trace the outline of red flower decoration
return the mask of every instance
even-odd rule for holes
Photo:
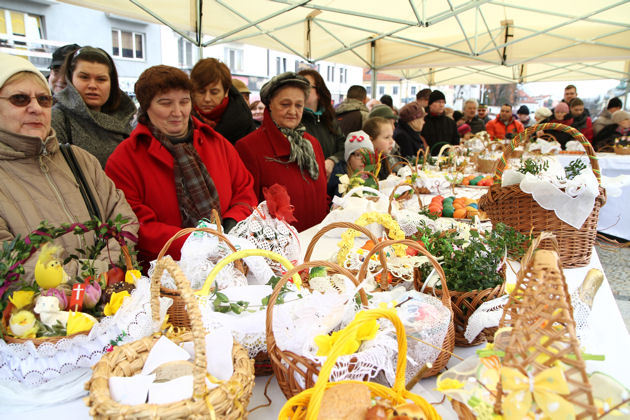
[[[263,192],[267,205],[268,210],[271,216],[280,220],[284,220],[288,223],[294,222],[298,220],[293,215],[294,207],[290,201],[290,197],[285,187],[279,184],[273,184],[270,188],[263,187]]]

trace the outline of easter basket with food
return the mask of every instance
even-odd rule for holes
[[[289,419],[329,420],[343,418],[366,419],[409,418],[431,420],[440,418],[433,406],[421,397],[405,389],[405,378],[407,343],[405,329],[393,309],[374,309],[363,312],[341,332],[322,368],[314,387],[304,390],[287,401],[280,412],[278,418]],[[346,346],[355,340],[360,331],[382,317],[390,321],[394,324],[398,347],[395,383],[391,388],[377,383],[354,380],[346,380],[339,382],[328,382],[338,357],[343,354]]]
[[[486,174],[490,173],[494,173],[495,166],[498,158],[502,155],[504,148],[504,143],[497,141],[489,141],[486,145],[486,149],[478,154],[476,161],[477,165],[477,171]]]
[[[545,230],[555,232],[560,246],[560,257],[564,266],[568,268],[580,267],[589,263],[596,237],[599,211],[606,200],[605,190],[601,186],[601,176],[598,162],[592,147],[586,138],[574,128],[558,124],[549,123],[530,127],[515,137],[499,160],[494,177],[495,183],[479,201],[479,208],[486,212],[493,224],[501,222],[521,232],[536,235]],[[506,168],[507,161],[513,148],[529,139],[530,135],[541,129],[552,129],[566,132],[583,145],[591,164],[590,171],[574,162],[565,169],[553,158],[530,158],[524,161],[520,169]]]
[[[184,353],[183,357],[174,357],[175,361],[159,364],[165,352],[150,352],[154,347],[163,346],[165,337],[160,333],[116,348],[101,359],[93,368],[93,374],[86,387],[91,392],[85,402],[90,408],[90,415],[97,419],[136,419],[153,418],[157,419],[208,418],[236,419],[245,418],[254,383],[253,361],[249,358],[245,349],[230,337],[227,348],[207,337],[195,297],[185,276],[169,255],[158,260],[151,278],[151,307],[154,321],[158,321],[157,313],[160,281],[164,270],[168,270],[186,303],[192,330],[176,336],[174,340],[180,343],[192,341],[193,362],[186,361],[192,356],[185,350],[172,343],[170,353]],[[225,378],[220,378],[209,372],[209,364],[216,366],[219,359],[232,368]],[[215,347],[221,347],[227,354],[217,354],[213,357],[205,357]],[[218,366],[223,372],[227,366]]]

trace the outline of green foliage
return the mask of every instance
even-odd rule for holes
[[[565,167],[565,171],[567,178],[568,179],[572,179],[576,176],[580,174],[582,170],[586,169],[586,165],[584,162],[579,159],[574,159],[576,160],[571,161],[568,166]]]
[[[549,166],[549,162],[546,160],[537,159],[533,158],[529,158],[525,160],[526,161],[521,160],[521,166],[518,170],[520,173],[525,174],[529,173],[535,175],[537,175],[547,170]]]
[[[213,307],[215,311],[223,313],[232,312],[239,314],[246,310],[250,302],[240,300],[235,302],[230,302],[228,298],[225,294],[215,291],[215,298],[213,302]]]

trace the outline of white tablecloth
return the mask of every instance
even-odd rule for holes
[[[630,155],[619,155],[612,153],[599,153],[597,154],[602,177],[602,184],[607,190],[607,203],[601,208],[598,223],[598,231],[628,240],[630,240],[630,214],[627,207],[630,202]],[[588,158],[584,155],[557,155],[557,158],[563,166],[566,166],[572,161],[578,158],[590,165]]]
[[[608,283],[605,279],[595,298],[590,320],[591,324],[590,334],[582,343],[587,353],[606,355],[606,360],[602,362],[587,361],[588,372],[601,371],[614,377],[626,386],[630,388],[630,363],[626,360],[627,352],[630,347],[630,338]],[[18,413],[10,413],[5,406],[0,412],[0,419],[28,418],[30,420],[64,420],[71,419],[76,420],[89,418],[88,410],[82,400],[77,400],[70,403],[44,409]],[[286,400],[273,377],[268,389],[268,394],[272,400],[271,406],[259,409],[249,415],[250,420],[268,420],[276,417]],[[601,268],[601,264],[595,250],[588,267],[564,270],[570,292],[580,285],[587,271],[591,268]],[[421,381],[413,390],[433,403],[441,401],[441,394],[431,390],[435,388],[435,377]],[[338,239],[323,237],[318,243],[312,259],[327,259],[334,252]],[[251,409],[266,402],[263,392],[268,377],[258,377],[254,388],[253,395],[248,408]],[[439,413],[446,419],[457,419],[448,402],[435,406]],[[304,250],[318,228],[314,227],[300,234],[300,239]],[[455,347],[455,353],[463,358],[471,355],[481,346],[468,348]],[[458,363],[457,358],[451,358],[448,367]],[[514,272],[507,275],[514,276]]]

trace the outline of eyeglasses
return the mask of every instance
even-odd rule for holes
[[[9,101],[13,105],[19,107],[24,107],[28,106],[31,102],[34,97],[40,106],[44,108],[48,108],[52,107],[53,103],[53,97],[50,95],[43,95],[31,96],[24,94],[16,94],[6,97],[0,97],[0,99],[5,99]]]

